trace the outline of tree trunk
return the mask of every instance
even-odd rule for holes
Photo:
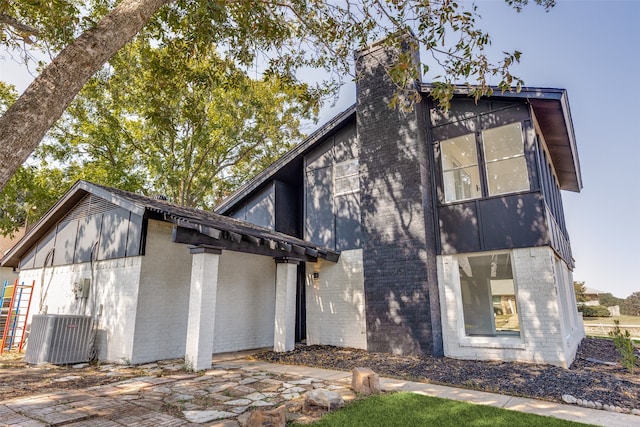
[[[60,118],[64,111],[89,78],[93,75],[121,48],[135,36],[158,9],[173,0],[122,0],[97,26],[85,32],[59,54],[29,86],[16,102],[0,118],[0,191],[35,149],[51,126]]]

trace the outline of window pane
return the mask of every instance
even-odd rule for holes
[[[341,178],[336,178],[335,183],[335,196],[337,196],[355,192],[359,191],[359,175],[351,176]]]
[[[342,195],[359,191],[359,176],[358,159],[353,159],[347,161],[335,164],[334,169],[334,196]]]
[[[521,125],[520,122],[496,128],[486,130],[482,132],[486,161],[489,162],[515,156],[520,156],[524,154],[524,148]]]
[[[449,202],[481,197],[481,190],[477,160],[477,154],[475,136],[471,134],[440,142],[442,160],[445,202]]]
[[[530,189],[526,160],[524,156],[524,144],[522,134],[522,128],[520,122],[487,130],[482,132],[483,147],[486,161],[487,178],[489,195],[495,195],[526,190]]]
[[[457,169],[444,172],[445,202],[451,202],[455,201],[481,197],[481,190],[480,185],[479,172],[477,167],[469,167],[471,168]]]
[[[526,190],[529,190],[529,181],[525,158],[523,156],[504,160],[487,164],[487,178],[490,195],[495,195]]]
[[[359,174],[358,167],[358,159],[353,159],[351,160],[335,164],[335,178],[341,178],[350,175]]]
[[[492,336],[502,334],[518,335],[520,331],[515,292],[509,253],[458,258],[464,320],[466,336]]]
[[[470,134],[447,140],[440,142],[442,154],[443,171],[449,170],[454,168],[472,166],[477,166],[477,154],[475,136],[476,135]]]

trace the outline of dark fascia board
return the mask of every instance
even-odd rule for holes
[[[107,200],[114,204],[129,210],[139,215],[144,214],[144,208],[127,200],[108,192],[108,190],[85,181],[79,180],[45,213],[31,229],[27,231],[23,237],[10,249],[0,261],[0,266],[5,267],[17,267],[21,256],[33,246],[56,224],[84,197],[90,193]]]
[[[248,195],[259,187],[276,174],[280,170],[296,158],[304,154],[310,150],[328,134],[340,127],[351,119],[355,117],[356,107],[355,104],[336,116],[311,134],[303,141],[281,157],[247,183],[241,187],[233,194],[222,201],[219,205],[215,207],[214,212],[225,215]]]
[[[502,92],[502,90],[496,87],[492,87],[494,92],[491,98],[507,98],[528,100],[531,104],[535,113],[537,107],[550,103],[557,105],[562,115],[562,120],[565,126],[564,133],[564,140],[563,144],[571,153],[571,164],[569,172],[573,176],[569,181],[560,184],[562,189],[571,191],[580,192],[583,187],[580,164],[572,118],[569,105],[568,95],[566,89],[531,87],[524,87],[519,91],[514,90]],[[453,95],[463,95],[470,96],[471,88],[465,85],[454,86]],[[421,88],[421,92],[429,94],[434,87],[434,85],[427,83],[422,83]]]

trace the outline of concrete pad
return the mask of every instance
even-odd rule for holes
[[[183,411],[185,418],[189,421],[195,423],[205,423],[211,421],[227,418],[235,417],[238,415],[232,412],[211,410],[209,411]]]
[[[547,416],[572,421],[608,427],[627,427],[640,425],[640,417],[634,415],[617,413],[581,407],[576,405],[570,405],[524,398],[512,397],[504,408],[517,411]]]
[[[512,398],[509,396],[473,390],[462,389],[432,384],[403,381],[393,379],[381,378],[381,386],[384,391],[400,391],[415,392],[429,396],[461,401],[466,401],[472,403],[494,406],[498,407],[502,407]]]

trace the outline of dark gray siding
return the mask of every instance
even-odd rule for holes
[[[20,262],[20,268],[37,268],[47,265],[61,265],[124,257],[140,255],[142,234],[142,217],[136,215],[105,200],[93,195],[87,195],[47,234],[34,246]]]
[[[351,161],[356,167],[359,153],[355,125],[350,125],[331,136],[320,146],[305,157],[305,181],[304,238],[316,244],[340,251],[361,248],[360,206],[359,181],[353,191],[337,193],[336,186],[337,171],[341,163]],[[352,177],[357,182],[358,176]]]
[[[275,231],[275,187],[271,184],[246,203],[245,216],[243,219],[251,223],[268,228]]]
[[[472,100],[453,98],[451,112],[444,113],[434,106],[430,108],[431,125],[429,130],[433,144],[433,155],[437,167],[434,175],[438,190],[437,194],[439,234],[438,252],[444,254],[461,253],[549,245],[569,264],[573,265],[562,209],[560,190],[552,171],[553,167],[547,158],[540,141],[535,135],[531,110],[524,100],[509,103],[482,100],[475,104]],[[445,204],[442,177],[442,169],[438,142],[469,133],[476,134],[482,130],[522,121],[525,134],[525,153],[530,185],[529,190],[513,194],[489,197]],[[480,178],[486,188],[486,177],[481,168]],[[480,166],[484,160],[480,151]]]
[[[239,206],[230,216],[276,231],[285,233],[296,237],[300,237],[300,196],[298,191],[290,185],[278,180],[274,180],[267,183],[265,187]]]

